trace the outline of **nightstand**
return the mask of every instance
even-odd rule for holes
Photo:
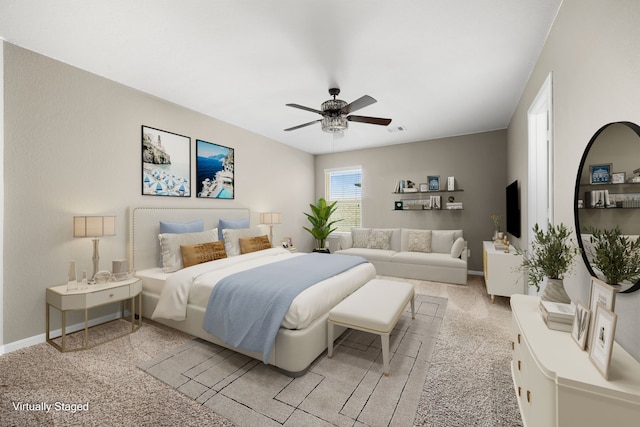
[[[137,278],[116,282],[110,282],[103,284],[89,285],[87,289],[67,290],[67,284],[53,287],[46,288],[46,341],[61,352],[83,350],[88,349],[88,309],[117,302],[121,302],[121,318],[124,318],[124,302],[130,299],[131,320],[131,331],[125,333],[94,345],[98,345],[129,334],[137,330],[142,324],[142,302],[141,298],[142,284],[141,280]],[[83,347],[72,349],[66,349],[66,311],[84,310],[84,340]],[[50,338],[50,306],[58,309],[61,313],[61,346]],[[136,296],[138,300],[137,310],[140,315],[137,322],[135,318]]]

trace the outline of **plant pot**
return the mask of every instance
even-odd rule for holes
[[[317,248],[313,249],[313,252],[324,253],[329,254],[330,252],[331,251],[327,248]]]
[[[572,301],[566,292],[563,284],[563,280],[559,279],[554,279],[546,278],[546,286],[541,296],[541,300],[548,301],[568,304]]]

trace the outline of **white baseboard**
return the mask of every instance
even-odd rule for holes
[[[1,355],[42,343],[46,342],[46,332],[38,335],[27,338],[0,346],[0,355]],[[95,326],[99,324],[120,318],[120,312],[117,312],[93,319],[90,319],[88,323],[89,327]],[[84,322],[66,326],[66,334],[68,334],[79,331],[84,329]],[[50,332],[50,338],[56,338],[62,335],[61,329],[57,329]],[[130,315],[130,311],[125,311],[125,318]]]

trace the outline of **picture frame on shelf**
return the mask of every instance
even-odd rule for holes
[[[611,174],[611,183],[614,184],[621,184],[625,183],[626,179],[626,173],[624,172],[615,172]]]
[[[399,200],[394,202],[394,209],[397,210],[403,210],[404,208],[403,204],[404,205],[402,200]]]
[[[428,189],[430,191],[438,191],[440,188],[440,176],[429,176],[427,177]]]
[[[614,288],[598,278],[592,277],[591,280],[589,305],[589,309],[592,314],[590,317],[589,330],[593,331],[595,320],[595,314],[598,304],[602,305],[607,309],[614,312],[615,306],[616,290]],[[592,345],[592,334],[589,332],[587,346],[590,349]]]
[[[419,186],[419,191],[422,192],[428,192],[429,190],[429,184],[427,183],[420,183]]]
[[[573,339],[581,350],[585,350],[587,338],[589,331],[589,323],[591,311],[578,301],[576,305],[574,320],[571,335]]]
[[[607,381],[609,378],[609,368],[611,360],[617,320],[617,315],[612,311],[608,309],[601,304],[598,304],[594,318],[594,326],[589,335],[590,335],[592,344],[589,350],[589,359]]]
[[[186,136],[142,125],[141,130],[142,165],[142,195],[178,197],[191,197],[191,138]]]
[[[611,183],[612,167],[612,163],[602,163],[604,164],[589,165],[590,177],[590,184],[607,184]]]

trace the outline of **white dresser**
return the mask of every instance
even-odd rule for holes
[[[512,245],[509,252],[505,253],[503,249],[496,250],[493,242],[489,241],[483,242],[483,261],[484,275],[487,292],[490,295],[493,303],[496,295],[503,296],[510,296],[514,294],[521,294],[525,293],[524,286],[524,276],[515,270],[522,264],[522,256],[516,254],[515,250]]]
[[[519,406],[525,427],[585,427],[596,426],[637,427],[640,423],[640,363],[634,359],[618,344],[614,344],[609,374],[610,380],[605,380],[588,358],[588,353],[580,349],[571,337],[570,333],[548,329],[539,312],[539,296],[514,295],[511,299],[513,315],[513,357],[511,369]]]

